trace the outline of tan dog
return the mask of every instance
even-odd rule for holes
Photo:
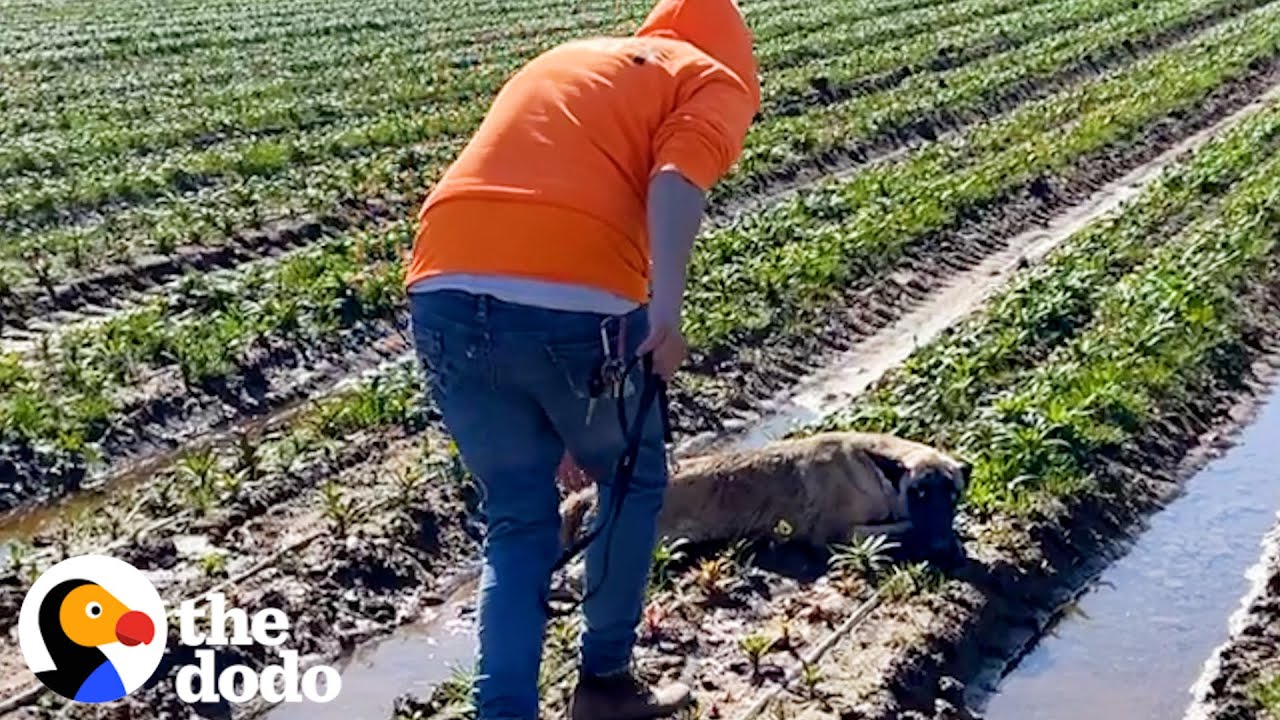
[[[855,531],[868,526],[905,525],[930,554],[958,549],[952,525],[956,502],[968,483],[969,466],[931,447],[889,435],[848,432],[833,432],[772,443],[758,450],[715,454],[682,460],[667,489],[663,509],[658,518],[658,536],[700,542],[778,536],[780,527],[791,529],[787,539],[802,540],[817,546],[848,541]],[[595,500],[594,487],[569,496],[562,505],[562,540],[567,544],[582,532]]]

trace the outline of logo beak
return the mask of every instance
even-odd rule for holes
[[[117,639],[126,646],[135,646],[149,643],[154,639],[155,629],[153,622],[146,614],[138,611],[130,611],[121,616],[116,625],[115,632]]]

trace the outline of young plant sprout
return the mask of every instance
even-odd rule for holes
[[[874,582],[891,562],[891,553],[900,546],[885,535],[872,535],[856,539],[852,543],[835,545],[829,563],[833,571],[845,575],[854,574]]]
[[[340,484],[334,478],[329,478],[320,487],[323,514],[331,524],[335,535],[342,537],[348,535],[352,527],[361,519],[363,512],[357,501],[349,497],[344,493]]]
[[[775,642],[774,638],[762,633],[754,633],[740,639],[739,646],[746,657],[751,668],[751,677],[754,683],[760,680],[760,671],[761,663],[765,655],[773,649]]]

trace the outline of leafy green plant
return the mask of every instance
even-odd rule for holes
[[[1273,720],[1280,720],[1280,675],[1268,681],[1258,682],[1254,687],[1251,694],[1256,701]]]
[[[821,668],[818,664],[814,663],[803,662],[800,677],[804,687],[810,700],[816,700],[820,695],[820,686],[824,679],[824,675]]]
[[[832,571],[843,574],[855,574],[874,582],[891,562],[891,553],[900,546],[885,535],[878,534],[854,539],[852,543],[835,545],[829,561]]]
[[[432,702],[440,716],[456,718],[474,718],[476,711],[474,700],[476,683],[478,679],[478,671],[477,667],[455,666],[452,670],[450,676],[437,687],[432,695]]]
[[[225,553],[220,551],[214,550],[202,555],[199,561],[199,567],[203,575],[208,578],[221,578],[227,576],[227,557]]]
[[[422,493],[426,485],[426,475],[420,465],[409,463],[397,470],[393,476],[394,502],[400,510],[407,510],[421,502]]]
[[[205,446],[187,453],[175,464],[177,483],[183,488],[187,503],[200,514],[206,513],[219,503],[226,475],[220,464],[220,459],[215,448],[211,446]]]
[[[881,597],[890,602],[901,602],[919,594],[935,591],[941,587],[943,580],[942,576],[925,562],[896,566],[883,580],[878,587]]]
[[[558,618],[549,624],[547,635],[547,647],[552,655],[569,656],[574,652],[578,638],[578,631],[575,623],[563,618]]]
[[[7,562],[8,570],[13,575],[27,585],[31,585],[39,577],[40,571],[34,546],[28,542],[20,540],[12,540],[5,545],[8,552]]]
[[[668,586],[671,581],[670,568],[673,564],[679,564],[685,562],[687,558],[687,553],[686,549],[690,543],[686,538],[680,538],[670,542],[667,538],[662,538],[656,545],[654,549],[648,593],[650,597]]]

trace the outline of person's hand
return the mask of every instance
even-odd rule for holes
[[[567,450],[563,456],[557,472],[557,481],[568,495],[584,489],[591,485],[593,480],[576,462]]]
[[[648,336],[638,349],[639,354],[653,353],[654,372],[669,382],[676,371],[683,363],[687,355],[687,343],[683,335],[678,318],[651,318]]]

